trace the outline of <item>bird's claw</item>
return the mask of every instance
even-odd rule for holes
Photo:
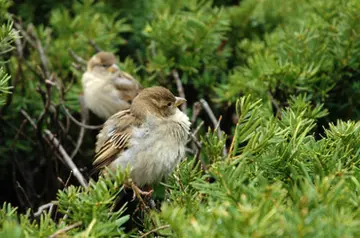
[[[133,202],[136,198],[137,196],[140,200],[141,198],[141,196],[143,196],[147,198],[151,197],[154,190],[152,189],[148,191],[144,191],[142,190],[137,186],[133,183],[132,182],[131,187],[133,191],[133,196],[132,200]]]

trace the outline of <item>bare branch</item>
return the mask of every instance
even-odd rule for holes
[[[186,98],[185,95],[184,89],[180,78],[178,73],[176,69],[175,68],[172,72],[172,76],[174,77],[177,87],[178,92],[180,97]],[[187,108],[187,104],[185,101],[181,106],[182,111],[184,111],[185,112]]]
[[[201,149],[202,147],[202,145],[201,144],[193,134],[190,134],[190,137],[195,144],[198,149]]]
[[[204,122],[205,121],[201,121],[197,127],[193,132],[193,134],[195,137],[202,126],[203,126]]]
[[[77,55],[74,51],[69,48],[68,51],[69,54],[75,61],[83,66],[86,66],[87,65],[87,61],[83,59],[83,58]]]
[[[48,237],[49,238],[55,238],[59,236],[59,235],[68,231],[75,228],[80,226],[81,224],[82,226],[82,222],[79,222],[75,223],[71,225],[65,227],[57,231]]]
[[[202,150],[202,146],[201,142],[199,142],[195,136],[193,135],[195,134],[191,134],[191,138],[194,143],[196,146],[196,150],[195,159],[196,161],[200,161],[202,170],[206,171],[207,170],[207,166],[205,162],[200,156],[201,150]]]
[[[24,48],[22,43],[21,42],[20,36],[18,31],[15,31],[16,36],[15,39],[15,43],[17,51],[17,54],[19,58],[23,59],[23,48]]]
[[[196,136],[199,131],[203,125],[204,123],[204,121],[201,121],[200,123],[191,134],[191,137],[194,136],[196,139]],[[192,139],[193,138],[189,138],[187,142],[186,143],[186,144],[192,140]]]
[[[193,105],[192,116],[191,123],[194,124],[200,113],[202,108],[200,103],[199,102],[195,102]]]
[[[15,186],[16,190],[22,191],[21,192],[23,196],[24,196],[27,203],[27,206],[31,208],[31,212],[33,215],[32,208],[33,210],[33,206],[27,194],[24,189],[18,181],[16,181],[16,188]]]
[[[160,230],[165,229],[170,227],[170,225],[164,225],[162,226],[161,226],[149,231],[150,232],[147,232],[140,236],[140,238],[143,238],[147,236]]]
[[[89,40],[89,44],[98,52],[104,51],[96,44],[96,42],[94,40],[90,39]]]
[[[51,210],[53,206],[57,204],[57,201],[52,201],[54,202],[47,203],[42,205],[38,207],[38,210],[34,213],[34,217],[36,217],[40,216],[43,212],[44,210],[50,208]]]
[[[79,126],[83,127],[87,129],[94,130],[98,130],[102,128],[104,126],[102,125],[94,125],[96,126],[91,125],[87,125],[81,122],[80,122],[74,118],[65,106],[66,105],[62,104],[63,107],[65,112],[73,122]]]
[[[209,105],[205,99],[200,99],[200,102],[205,111],[206,111],[214,126],[214,128],[216,128],[218,124],[218,122],[212,110]],[[221,133],[222,132],[218,133],[218,134],[220,138]]]
[[[63,147],[55,137],[49,130],[44,130],[45,135],[48,137],[48,138],[54,145],[62,156],[64,160],[68,166],[72,171],[74,175],[82,186],[85,187],[89,186],[88,185],[87,182],[77,167],[72,160]]]
[[[40,60],[41,60],[44,72],[47,79],[51,78],[50,77],[49,62],[46,55],[43,47],[40,40],[37,35],[35,31],[34,32],[34,27],[31,23],[30,27],[31,31],[30,33],[34,39],[34,40],[36,44],[35,48],[38,50],[40,56]]]
[[[209,105],[205,99],[200,99],[200,102],[203,108],[207,113],[209,117],[213,124],[214,128],[217,132],[219,138],[222,138],[222,132],[220,126],[220,121],[217,120],[214,114]],[[224,147],[223,151],[223,155],[226,156],[227,154],[226,148]]]
[[[29,116],[27,112],[22,109],[20,111],[22,114],[30,123],[36,130],[37,126],[33,119]]]
[[[14,22],[14,24],[15,28],[21,32],[21,34],[30,45],[34,48],[36,48],[36,42],[33,41],[29,35],[23,28],[21,24]]]
[[[84,127],[80,127],[80,130],[78,138],[75,149],[74,150],[71,154],[71,158],[73,159],[75,157],[79,150],[83,141],[83,140],[85,133],[85,129]],[[86,107],[85,108],[84,100],[82,96],[79,96],[79,101],[81,109],[82,120],[81,122],[82,124],[86,124],[88,120],[88,111]]]

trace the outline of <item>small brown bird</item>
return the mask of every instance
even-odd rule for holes
[[[149,192],[144,192],[137,187],[141,187],[159,182],[170,174],[178,163],[182,160],[185,155],[185,145],[189,134],[190,126],[189,118],[181,111],[177,107],[186,101],[184,98],[176,97],[166,88],[159,86],[143,89],[133,101],[130,109],[118,112],[108,119],[105,123],[103,128],[98,135],[95,160],[93,163],[95,169],[98,170],[108,166],[112,171],[118,167],[125,170],[129,164],[130,170],[130,176],[135,184],[135,192],[145,195],[151,194],[152,190]]]
[[[116,63],[116,59],[113,53],[105,52],[100,52],[96,54],[88,61],[87,70],[83,75],[82,80],[82,84],[84,92],[84,99],[86,107],[99,117],[103,119],[107,119],[114,114],[122,110],[130,108],[130,103],[139,92],[141,88],[140,84],[130,75],[120,70]]]

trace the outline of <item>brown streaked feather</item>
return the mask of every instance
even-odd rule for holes
[[[130,110],[125,110],[117,113],[110,117],[105,123],[103,128],[99,133],[97,142],[96,147],[96,153],[94,163],[93,161],[94,170],[98,170],[109,165],[110,163],[114,161],[119,153],[127,147],[127,144],[132,134],[132,126],[139,126],[142,121],[135,117],[131,114]]]

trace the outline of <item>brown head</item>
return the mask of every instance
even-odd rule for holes
[[[108,73],[114,73],[118,71],[120,70],[116,64],[116,59],[115,55],[109,52],[100,52],[96,54],[88,61],[87,70],[89,72]]]
[[[144,117],[149,114],[158,116],[163,117],[167,117],[175,114],[177,107],[187,100],[184,98],[174,96],[168,89],[158,86],[154,87],[148,88],[143,89],[134,99],[131,106],[131,112],[135,115],[139,117]]]

